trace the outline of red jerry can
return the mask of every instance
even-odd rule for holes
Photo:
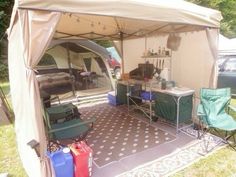
[[[90,177],[92,174],[92,150],[84,141],[80,141],[80,142],[73,143],[70,147],[73,158],[74,164],[75,166],[74,177]]]

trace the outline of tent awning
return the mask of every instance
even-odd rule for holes
[[[132,0],[128,1],[120,0],[61,0],[60,1],[52,0],[37,1],[33,0],[19,0],[18,8],[23,9],[33,9],[64,12],[61,18],[56,31],[56,38],[63,38],[76,37],[90,39],[120,39],[121,31],[124,39],[131,38],[135,38],[150,35],[175,32],[184,32],[201,30],[207,27],[219,28],[222,17],[220,12],[180,0],[171,0],[167,1],[159,0]]]
[[[83,52],[90,51],[97,54],[98,55],[105,59],[108,59],[109,57],[109,52],[103,47],[99,45],[92,41],[80,39],[60,39],[58,40],[52,40],[48,48],[52,48],[57,45],[60,45],[66,48],[69,47],[69,49],[79,53],[79,52]]]

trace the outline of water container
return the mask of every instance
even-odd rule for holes
[[[92,149],[83,141],[79,142],[77,142],[72,144],[70,147],[72,155],[74,160],[75,168],[75,177],[90,177],[92,174]]]
[[[50,158],[52,166],[53,166],[55,172],[55,176],[58,177],[73,177],[74,175],[73,157],[72,156],[69,148],[64,148],[54,152],[47,152],[47,156]]]

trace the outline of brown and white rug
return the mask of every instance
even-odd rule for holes
[[[87,141],[90,146],[93,150],[94,154],[94,162],[98,167],[102,167],[116,161],[129,156],[164,143],[169,142],[175,139],[175,136],[169,133],[159,129],[150,124],[129,115],[128,115],[127,111],[117,108],[106,103],[101,105],[97,105],[90,107],[80,108],[79,110],[83,119],[97,118],[93,130],[88,133],[87,137]]]
[[[197,138],[197,131],[190,127],[188,127],[183,131],[187,134],[196,138],[195,140],[194,140],[189,144],[182,148],[177,150],[170,154],[149,162],[141,165],[133,169],[116,176],[117,177],[158,177],[169,176],[201,159],[202,158],[206,157],[212,153],[213,152],[225,146],[225,145],[220,138],[210,134],[205,135],[205,139],[206,139],[208,144],[206,148],[205,143],[203,139],[199,140]]]

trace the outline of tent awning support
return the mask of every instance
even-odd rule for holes
[[[71,65],[71,61],[69,49],[68,44],[67,45],[67,53],[68,61],[69,73],[72,80],[72,88],[73,96],[75,96],[75,80],[73,76]]]
[[[122,74],[124,74],[124,60],[123,56],[124,58],[123,53],[123,32],[120,32],[120,36],[121,46],[121,62],[122,66],[121,64],[122,68],[121,67],[122,70]]]

